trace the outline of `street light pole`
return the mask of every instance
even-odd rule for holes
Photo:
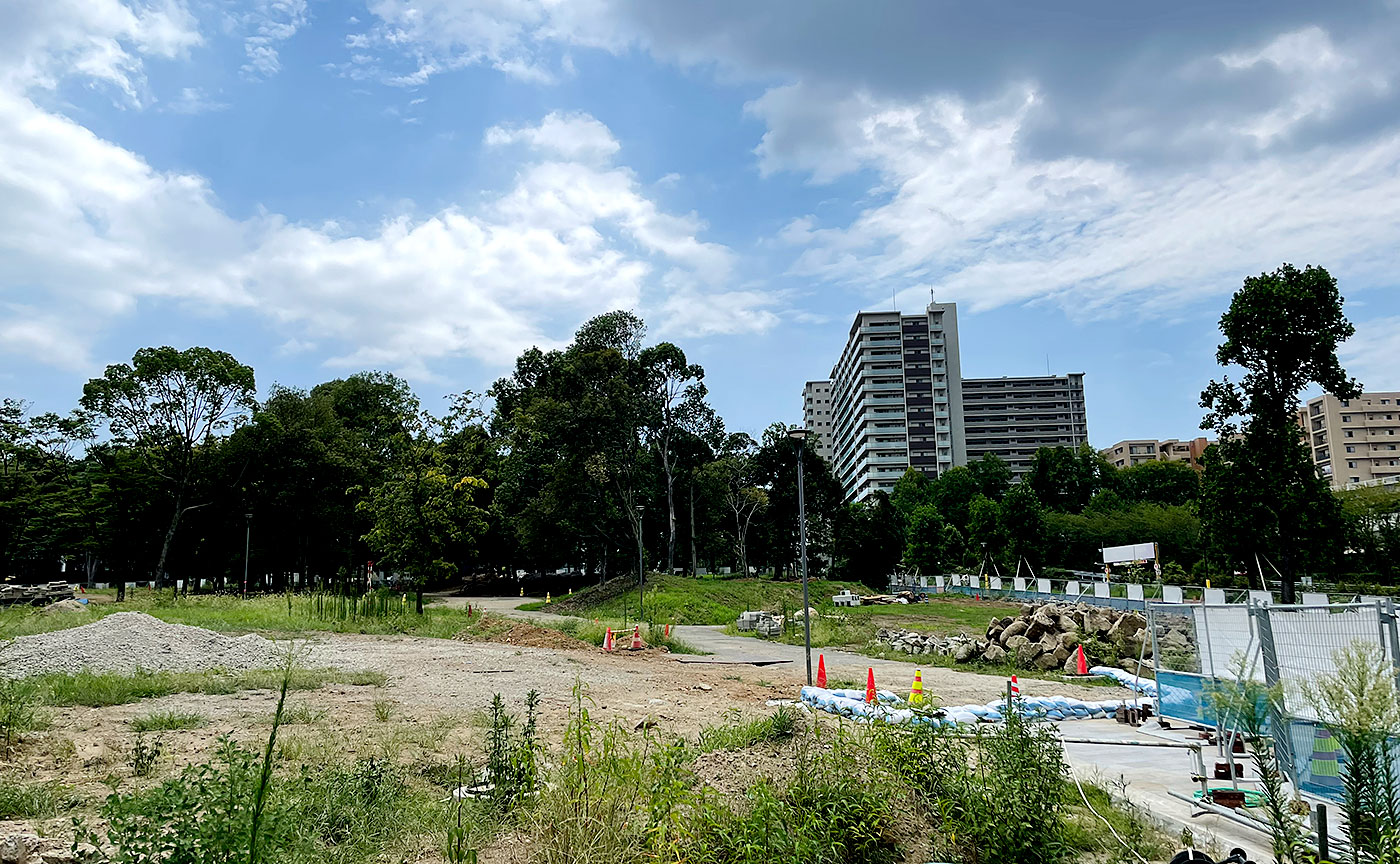
[[[243,596],[246,597],[248,582],[248,571],[252,513],[245,513],[245,563],[243,581]]]
[[[644,593],[643,530],[643,520],[644,508],[641,504],[635,507],[637,514],[638,567],[639,601],[638,614],[637,618],[639,622],[642,620]]]
[[[805,438],[808,431],[804,428],[789,430],[789,436],[796,440],[798,449],[797,470],[801,572],[803,596],[804,639],[807,683],[809,687],[813,684],[812,674],[810,622],[811,609],[809,596],[807,556],[807,540],[805,515],[804,462]]]

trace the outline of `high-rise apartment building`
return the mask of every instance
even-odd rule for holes
[[[953,304],[931,303],[923,314],[903,314],[897,311],[858,313],[851,327],[846,346],[831,373],[832,423],[832,469],[850,499],[862,500],[878,489],[888,492],[911,464],[934,476],[962,461],[960,381],[956,310]]]
[[[964,380],[961,369],[956,304],[932,302],[922,314],[906,314],[895,311],[858,313],[851,327],[845,347],[828,380],[808,382],[804,389],[804,418],[807,428],[829,441],[831,467],[849,499],[861,501],[877,490],[890,492],[901,475],[912,467],[933,476],[991,452],[1007,460],[1016,476],[1024,473],[1036,448],[1042,446],[1077,445],[1087,439],[1082,375]],[[965,396],[975,394],[975,406],[968,406]],[[829,403],[830,415],[817,413]]]
[[[829,463],[833,459],[832,438],[832,417],[833,413],[832,394],[832,385],[830,380],[816,380],[807,382],[804,388],[804,427],[816,435],[813,450]]]
[[[1110,447],[1099,451],[1102,456],[1118,469],[1153,461],[1176,461],[1185,462],[1198,470],[1202,469],[1201,458],[1206,448],[1217,441],[1198,436],[1190,440],[1168,439],[1164,440],[1148,439],[1131,439],[1118,442]]]
[[[1077,447],[1088,440],[1082,372],[1068,375],[963,379],[962,390],[967,462],[977,461],[987,454],[996,455],[1008,463],[1015,479],[1029,471],[1034,453],[1042,447]]]
[[[1298,414],[1315,462],[1321,472],[1330,477],[1333,488],[1392,482],[1391,478],[1400,477],[1400,392],[1367,392],[1354,399],[1346,400],[1327,394],[1307,401]]]

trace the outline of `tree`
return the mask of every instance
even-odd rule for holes
[[[833,525],[835,569],[843,578],[859,580],[882,589],[889,583],[889,577],[899,565],[904,546],[903,522],[886,493],[877,490],[867,501],[848,503],[837,511]]]
[[[364,539],[386,565],[406,571],[416,591],[416,612],[423,614],[423,588],[430,579],[455,573],[459,566],[450,554],[454,545],[472,546],[487,531],[486,511],[473,501],[474,494],[487,488],[486,481],[470,476],[459,476],[448,471],[446,455],[440,443],[447,426],[444,422],[422,411],[402,435],[397,447],[397,458],[385,480],[370,490],[357,507],[369,515],[372,524]]]
[[[1042,506],[1033,491],[1023,484],[1018,484],[1009,491],[1000,503],[1001,524],[1009,542],[1009,551],[1018,562],[1023,556],[1027,561],[1040,561],[1044,553],[1047,531],[1045,516]]]
[[[180,520],[188,510],[207,505],[185,503],[195,478],[200,445],[256,407],[254,371],[227,353],[198,346],[182,351],[167,346],[137,350],[131,364],[110,364],[103,377],[87,381],[80,402],[83,409],[106,420],[114,442],[140,448],[154,471],[169,484],[174,505],[155,566],[156,579],[164,579],[166,563]]]
[[[744,433],[734,433],[726,439],[719,457],[703,469],[722,490],[723,499],[734,521],[735,550],[739,572],[748,576],[748,535],[754,518],[768,507],[768,494],[756,485],[758,478],[757,445],[750,436]]]
[[[1113,489],[1117,481],[1116,469],[1086,442],[1076,449],[1065,447],[1041,447],[1034,454],[1031,467],[1023,481],[1028,484],[1045,507],[1062,512],[1079,513],[1101,489]]]
[[[1200,473],[1187,462],[1171,461],[1150,461],[1131,466],[1120,471],[1119,478],[1122,493],[1128,500],[1166,505],[1183,505],[1196,501],[1200,493]]]
[[[1213,547],[1229,556],[1235,566],[1248,551],[1276,550],[1285,604],[1294,602],[1297,567],[1318,551],[1318,543],[1334,547],[1338,538],[1321,534],[1319,529],[1335,531],[1340,521],[1340,507],[1315,468],[1298,420],[1298,394],[1314,384],[1344,400],[1361,394],[1360,383],[1348,377],[1337,358],[1337,347],[1355,332],[1344,314],[1336,280],[1322,267],[1307,266],[1301,271],[1286,263],[1276,271],[1246,278],[1219,322],[1224,339],[1216,354],[1221,366],[1239,365],[1247,372],[1238,385],[1226,378],[1211,382],[1201,395],[1201,405],[1207,412],[1201,427],[1215,430],[1221,442],[1205,468],[1202,512],[1205,530]]]
[[[649,405],[646,437],[654,448],[660,461],[664,478],[668,525],[667,544],[667,573],[674,569],[677,526],[675,502],[676,442],[680,436],[688,434],[699,437],[714,433],[717,421],[713,411],[705,401],[707,390],[703,383],[704,369],[697,364],[688,364],[683,351],[672,343],[667,342],[643,350],[638,357],[645,380]]]
[[[1001,511],[997,503],[979,493],[970,504],[967,537],[974,551],[979,553],[984,563],[989,555],[992,561],[1000,560],[1007,544],[1007,536],[1001,520]]]
[[[951,535],[957,530],[945,521],[936,507],[925,503],[910,514],[905,531],[903,557],[906,565],[918,568],[923,575],[946,572],[957,559],[956,549],[950,548]]]
[[[798,444],[789,436],[786,424],[774,423],[765,430],[762,444],[756,458],[758,475],[768,492],[768,502],[763,525],[769,558],[778,574],[799,561],[799,537],[797,488]],[[831,550],[833,520],[844,499],[839,482],[833,477],[826,461],[808,447],[802,457],[807,535],[808,566],[810,571],[820,572],[823,565],[822,557]]]
[[[1010,467],[1003,459],[992,453],[985,453],[981,459],[970,463],[967,467],[977,482],[981,494],[996,501],[1001,501],[1012,485],[1012,473]]]
[[[940,512],[947,520],[961,531],[967,531],[970,522],[972,502],[981,494],[976,478],[966,466],[956,466],[940,476],[933,484],[933,500]]]

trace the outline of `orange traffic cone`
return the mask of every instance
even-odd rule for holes
[[[868,669],[868,676],[866,690],[865,700],[867,704],[874,704],[877,700],[877,694],[873,670],[873,666]]]
[[[641,650],[643,647],[642,640],[640,634],[640,625],[635,626],[630,650]]]
[[[824,655],[819,653],[819,660],[816,678],[816,686],[825,689],[827,685],[827,675],[824,663]]]
[[[916,670],[909,700],[910,705],[922,705],[924,701],[924,693],[921,675],[921,670]]]
[[[1077,674],[1082,675],[1088,675],[1088,670],[1087,664],[1082,644],[1077,647]]]
[[[603,646],[603,650],[608,651],[614,650],[614,640],[611,628],[609,627],[606,631]]]
[[[1013,674],[1011,677],[1010,688],[1010,693],[1013,698],[1021,696],[1017,676]]]

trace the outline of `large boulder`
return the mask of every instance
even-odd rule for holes
[[[969,642],[964,642],[957,645],[953,652],[953,657],[956,663],[964,663],[973,659],[976,653],[976,644]]]
[[[1008,639],[1004,639],[1002,645],[1009,651],[1015,652],[1020,650],[1024,646],[1031,644],[1031,641],[1024,635],[1017,634],[1012,636]]]
[[[1025,633],[1028,638],[1034,641],[1038,641],[1047,633],[1059,630],[1057,619],[1053,618],[1045,611],[1041,610],[1033,615]]]
[[[1007,651],[1000,645],[996,643],[992,643],[986,648],[982,659],[991,663],[1000,663],[1004,661],[1007,655]]]
[[[1078,631],[1062,632],[1058,638],[1058,645],[1067,649],[1072,649],[1081,643],[1082,640]]]
[[[1039,643],[1033,643],[1028,640],[1023,644],[1019,645],[1015,650],[1016,662],[1023,667],[1030,667],[1038,657],[1042,655],[1043,651]]]
[[[1047,671],[1057,668],[1060,664],[1054,653],[1045,653],[1034,659],[1033,664],[1036,668]]]
[[[1011,622],[1001,633],[999,640],[1004,647],[1014,650],[1014,646],[1011,645],[1010,640],[1019,636],[1025,633],[1028,627],[1027,623],[1023,620],[1018,619]]]
[[[1118,643],[1123,644],[1145,630],[1146,626],[1146,620],[1136,612],[1128,612],[1120,616],[1110,629],[1109,638]],[[1139,638],[1138,643],[1142,643]]]

